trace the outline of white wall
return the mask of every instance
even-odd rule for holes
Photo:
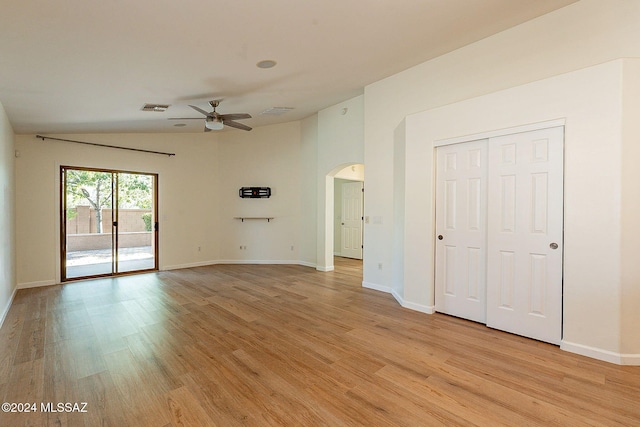
[[[14,144],[14,134],[3,107],[0,103],[0,207],[0,323],[1,327],[16,291],[16,266],[15,249],[16,245],[15,234],[15,215]]]
[[[622,73],[631,79],[633,67],[619,62],[605,63],[622,57],[640,57],[640,2],[625,0],[585,0],[365,87],[365,163],[367,167],[367,195],[364,213],[379,220],[365,227],[364,281],[367,286],[392,291],[407,306],[429,312],[433,305],[432,272],[424,263],[433,259],[432,245],[416,241],[426,233],[430,243],[433,226],[433,201],[428,197],[417,197],[424,188],[408,184],[419,182],[429,187],[432,179],[432,160],[415,141],[421,139],[425,145],[425,134],[417,135],[406,118],[407,145],[395,150],[407,163],[404,173],[406,194],[401,203],[418,203],[406,211],[394,208],[394,160],[401,168],[403,163],[394,158],[394,142],[402,132],[404,118],[423,111],[433,112],[446,105],[464,105],[465,112],[476,114],[467,121],[441,121],[442,117],[434,115],[422,130],[434,138],[448,138],[472,133],[481,128],[522,125],[546,117],[573,117],[566,122],[568,132],[566,209],[573,228],[569,227],[565,268],[566,290],[571,294],[565,306],[564,348],[621,363],[636,363],[640,353],[637,325],[638,292],[636,283],[640,280],[631,259],[637,259],[637,247],[621,237],[621,228],[636,229],[620,221],[619,209],[629,207],[633,213],[638,209],[635,173],[625,152],[636,154],[631,143],[638,135],[632,125],[621,129]],[[524,89],[501,91],[552,77],[559,76],[521,99]],[[399,241],[404,251],[402,270],[390,269],[395,257],[393,244]],[[637,102],[632,95],[626,97],[625,111],[637,115]],[[556,87],[561,95],[555,104],[543,100]],[[623,156],[627,165],[625,170],[633,180],[621,180],[620,169]],[[594,207],[590,194],[595,194],[607,208]],[[629,132],[625,146],[620,143],[623,130]],[[594,249],[596,240],[601,247],[586,256],[587,248]],[[619,274],[628,275],[626,285],[620,282]],[[481,97],[499,92],[501,98]],[[393,235],[404,232],[404,242]],[[481,125],[479,119],[495,118]],[[594,100],[603,104],[599,107],[592,106]],[[593,236],[583,230],[597,230]],[[627,224],[633,221],[631,213],[627,217]],[[579,70],[604,63],[601,67]],[[505,104],[519,108],[503,108]],[[611,269],[606,273],[600,265]]]
[[[640,280],[640,222],[640,170],[637,163],[640,158],[640,110],[640,60],[626,60],[623,72],[622,131],[621,180],[622,205],[620,209],[621,213],[621,227],[622,231],[620,251],[622,255],[621,264],[621,307],[620,318],[622,339],[620,353],[625,354],[635,354],[640,353]]]
[[[347,166],[364,163],[364,124],[363,96],[359,96],[320,111],[318,115],[317,190],[317,253],[316,268],[322,271],[328,271],[333,270],[334,194],[333,176]]]
[[[298,263],[301,225],[301,158],[301,122],[291,122],[285,124],[260,127],[248,132],[226,132],[222,134],[216,171],[219,181],[219,214],[216,226],[219,230],[220,255],[223,262],[265,262]],[[271,187],[272,194],[270,198],[258,199],[240,198],[238,192],[241,187]],[[259,220],[247,220],[242,222],[233,217],[274,217],[273,221]],[[247,246],[242,251],[239,246]]]
[[[433,306],[433,244],[434,240],[433,217],[427,214],[434,212],[433,145],[440,140],[559,119],[565,121],[565,184],[563,348],[617,362],[622,360],[621,343],[624,338],[620,322],[621,286],[621,246],[623,234],[620,212],[622,196],[621,163],[622,159],[621,114],[623,59],[453,104],[407,117],[405,185],[408,192],[419,196],[406,199],[405,210],[404,265],[405,281],[403,299],[414,304]],[[635,356],[626,354],[624,360],[632,360]]]
[[[392,287],[391,275],[393,231],[393,167],[394,133],[405,117],[411,114],[593,65],[624,57],[640,57],[640,2],[633,0],[584,0],[417,66],[366,87],[364,101],[365,164],[367,169],[367,196],[365,200],[365,215],[378,218],[378,222],[365,225],[364,281],[374,286],[384,288]],[[383,269],[378,269],[378,263],[383,263]]]
[[[317,223],[318,209],[317,210],[318,197],[317,193],[318,187],[317,161],[318,145],[318,118],[317,114],[304,119],[301,123],[301,152],[300,163],[301,173],[300,177],[302,192],[300,196],[301,214],[302,217],[300,234],[299,255],[302,264],[316,267],[317,257],[316,256],[318,231]]]

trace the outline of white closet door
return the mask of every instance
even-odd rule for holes
[[[487,326],[551,343],[559,344],[561,339],[562,314],[563,192],[563,127],[553,128],[493,138],[489,142],[488,169],[487,309]]]
[[[477,141],[440,147],[437,148],[436,205],[436,251],[435,300],[436,311],[484,323],[486,315],[486,292],[485,288],[486,270],[486,174],[487,140]]]

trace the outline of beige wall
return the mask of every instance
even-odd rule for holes
[[[217,173],[219,193],[218,218],[215,225],[219,230],[220,260],[224,262],[247,262],[298,263],[301,225],[301,161],[301,122],[291,122],[286,124],[259,127],[249,132],[227,132],[222,135],[217,166]],[[240,187],[271,187],[271,198],[240,198],[238,194]],[[273,217],[273,220],[247,220],[243,222],[234,217]]]
[[[79,145],[67,142],[43,141],[32,135],[16,136],[16,147],[22,154],[16,163],[16,192],[21,195],[16,201],[17,216],[16,227],[19,238],[17,253],[17,280],[20,286],[34,286],[56,283],[60,278],[59,250],[59,166],[80,166],[153,173],[159,174],[159,262],[162,269],[209,263],[219,259],[218,236],[217,187],[218,135],[202,134],[121,134],[62,135],[69,139],[176,153],[174,157],[132,152],[124,153],[120,150]]]
[[[5,317],[16,290],[16,265],[15,250],[16,246],[15,231],[15,218],[14,149],[14,133],[1,103],[0,106],[0,213],[0,327]]]
[[[405,305],[425,311],[432,309],[433,290],[428,283],[429,275],[419,277],[420,263],[433,258],[432,249],[427,243],[419,253],[411,242],[402,242],[404,249],[413,248],[402,257],[403,268],[400,272],[387,267],[398,261],[392,249],[398,240],[394,235],[417,236],[433,228],[432,199],[425,199],[413,218],[403,210],[394,212],[394,143],[406,116],[461,102],[479,118],[486,118],[495,109],[504,115],[484,126],[514,126],[530,123],[545,115],[531,112],[546,108],[560,114],[553,103],[545,105],[549,91],[528,94],[531,105],[525,105],[518,90],[503,93],[499,91],[558,76],[546,89],[555,87],[571,99],[559,99],[560,105],[574,105],[567,129],[581,129],[568,140],[566,177],[569,186],[565,204],[574,226],[596,231],[593,241],[575,231],[569,233],[565,267],[567,288],[573,294],[565,308],[565,340],[572,350],[611,360],[640,361],[640,338],[629,322],[638,322],[630,307],[638,306],[636,285],[640,280],[630,259],[637,255],[634,244],[622,240],[619,210],[627,205],[634,211],[636,197],[620,198],[635,191],[632,183],[621,189],[619,172],[624,151],[635,152],[630,146],[632,138],[638,139],[634,129],[629,128],[628,146],[621,145],[621,79],[615,75],[629,69],[617,63],[562,81],[565,74],[625,57],[640,57],[640,2],[628,0],[584,0],[365,87],[365,162],[367,173],[367,196],[365,200],[365,215],[379,217],[378,223],[365,225],[364,283],[368,286],[395,292]],[[422,159],[423,163],[401,172],[407,182],[422,182],[429,191],[433,169],[429,158],[415,156],[418,144],[411,145],[407,134],[406,153],[399,149],[407,162]],[[424,130],[446,129],[445,138],[460,136],[480,128],[477,119],[464,123],[449,120],[444,128],[434,117]],[[502,93],[501,105],[480,101],[472,108],[474,100],[483,100],[482,95]],[[629,278],[624,286],[619,279],[608,281],[622,270]],[[626,97],[628,110],[635,115],[636,105],[631,97]],[[593,214],[595,203],[609,205],[598,215]],[[592,248],[596,241],[603,247],[586,256],[586,248]],[[405,201],[414,200],[415,194],[407,186]],[[597,116],[593,101],[605,101]],[[582,76],[602,74],[585,83]],[[632,303],[623,303],[622,295],[633,297]],[[606,238],[601,229],[608,229],[614,238]],[[596,203],[591,195],[595,191],[601,197]],[[628,176],[633,177],[632,165],[627,166]],[[581,90],[563,91],[566,87],[576,89],[582,83]],[[587,141],[581,141],[579,135],[588,135]],[[588,216],[578,214],[592,209]],[[425,135],[414,135],[418,140]],[[400,161],[395,166],[405,167]]]
[[[128,152],[126,156],[118,150],[36,139],[33,135],[16,136],[16,145],[22,154],[16,165],[16,191],[22,195],[17,202],[18,218],[16,225],[19,234],[17,280],[21,288],[56,283],[60,278],[59,251],[59,166],[79,166],[158,173],[159,203],[159,260],[161,270],[225,262],[289,262],[315,266],[315,241],[300,237],[302,230],[315,230],[314,218],[301,215],[316,211],[314,203],[302,206],[302,170],[316,169],[310,165],[317,155],[317,147],[303,149],[301,121],[278,125],[261,127],[249,132],[233,131],[203,134],[131,134],[65,135],[61,136],[70,139],[175,153],[174,157]],[[240,199],[237,191],[243,186],[270,186],[273,196],[269,199]],[[235,216],[265,216],[276,217],[272,222],[234,220]]]

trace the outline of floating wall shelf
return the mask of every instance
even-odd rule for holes
[[[243,222],[246,220],[267,220],[267,222],[269,222],[275,218],[273,217],[234,217],[234,219],[238,219],[242,221]]]

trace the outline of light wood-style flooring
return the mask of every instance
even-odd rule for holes
[[[0,413],[0,426],[435,426],[439,425],[518,426],[640,426],[640,368],[617,366],[564,352],[554,346],[493,330],[482,325],[439,314],[429,315],[401,308],[391,295],[362,288],[361,262],[337,258],[335,272],[323,273],[307,267],[274,265],[222,265],[90,281],[19,291],[0,332],[0,402],[36,403],[36,413]],[[41,403],[87,403],[85,413],[41,412]]]

